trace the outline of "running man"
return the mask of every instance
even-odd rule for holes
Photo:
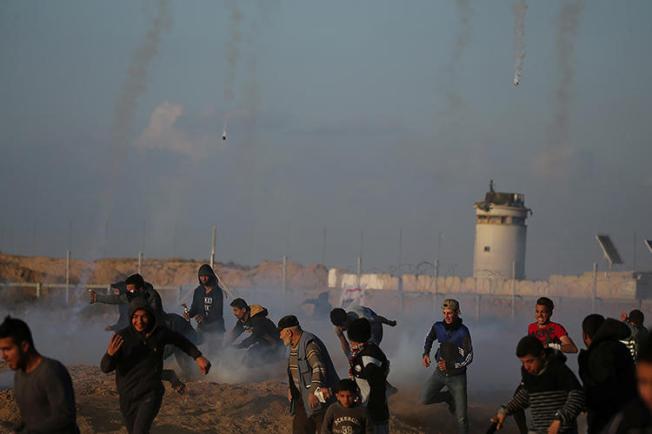
[[[528,325],[528,335],[532,335],[539,339],[545,348],[551,348],[566,353],[577,353],[578,349],[563,326],[550,320],[554,309],[554,304],[552,300],[546,297],[542,297],[537,300],[535,310],[535,322]]]

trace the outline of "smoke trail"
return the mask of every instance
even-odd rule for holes
[[[137,108],[137,103],[146,90],[149,70],[152,61],[158,52],[162,32],[170,28],[171,22],[168,0],[159,0],[157,14],[145,36],[144,43],[133,52],[127,71],[127,76],[121,87],[113,112],[113,117],[111,129],[111,150],[110,175],[103,193],[100,197],[100,202],[97,220],[99,224],[98,229],[97,243],[91,255],[94,259],[103,250],[106,238],[102,236],[102,232],[112,210],[115,185],[115,179],[121,179],[122,167],[128,152],[133,121]],[[93,271],[91,266],[88,272],[81,276],[81,283],[84,284]]]
[[[538,160],[538,169],[544,173],[556,172],[568,173],[570,160],[575,153],[569,142],[570,136],[570,111],[575,74],[574,62],[575,58],[575,45],[579,22],[584,5],[584,0],[574,0],[562,2],[558,23],[556,46],[556,55],[560,73],[555,93],[554,112],[552,122],[549,128],[548,137],[549,142],[547,151]]]
[[[226,44],[226,49],[227,71],[225,79],[224,95],[226,102],[231,102],[234,98],[234,90],[237,66],[240,55],[240,41],[241,39],[240,24],[242,20],[242,15],[236,1],[234,0],[228,0],[227,5],[230,10],[229,33]]]
[[[470,0],[457,0],[456,3],[457,12],[460,22],[460,26],[454,46],[452,61],[455,64],[459,63],[465,50],[470,38],[470,19],[471,13]]]
[[[517,0],[513,6],[514,18],[514,72],[513,83],[515,86],[519,84],[522,76],[524,60],[526,55],[524,38],[525,34],[525,18],[527,10],[526,0]]]
[[[563,2],[559,18],[559,25],[556,44],[557,58],[561,72],[558,85],[556,92],[556,112],[554,120],[553,137],[554,137],[553,144],[562,146],[567,145],[569,134],[569,128],[571,93],[574,84],[575,72],[574,68],[575,50],[575,45],[580,15],[582,13],[584,2],[583,0],[575,0]]]
[[[460,66],[463,55],[470,39],[470,27],[471,9],[470,0],[457,0],[455,3],[459,22],[459,26],[453,46],[448,72],[449,76],[448,79],[450,83],[446,92],[448,103],[447,112],[454,112],[462,108],[462,99],[455,87],[455,83],[459,82],[458,77],[460,70]]]

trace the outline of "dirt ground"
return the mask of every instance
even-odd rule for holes
[[[235,434],[290,433],[291,419],[287,410],[286,385],[279,381],[268,381],[236,385],[222,384],[205,380],[190,381],[185,395],[178,395],[167,386],[162,408],[156,420],[153,432],[161,434],[208,433]],[[70,370],[75,388],[78,410],[78,423],[83,434],[98,433],[125,433],[119,411],[113,375],[102,374],[96,366],[71,366]],[[396,434],[437,433],[455,433],[454,419],[443,405],[428,407],[421,406],[415,400],[415,391],[406,390],[391,398],[390,405],[393,416],[391,422],[391,432]],[[17,411],[10,389],[0,390],[0,432],[10,432],[9,427],[18,420]],[[479,405],[472,402],[470,406],[471,433],[485,432],[488,425],[487,420],[494,409],[487,406]]]

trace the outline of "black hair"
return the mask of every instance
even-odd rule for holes
[[[545,306],[550,313],[552,313],[554,309],[554,304],[552,300],[550,298],[546,297],[540,297],[536,302],[537,305],[541,305]]]
[[[15,344],[19,345],[25,342],[29,343],[31,349],[35,349],[31,332],[28,325],[22,320],[8,316],[6,316],[0,327],[0,338],[12,338]]]
[[[336,326],[344,326],[347,320],[347,314],[345,310],[341,308],[336,308],[330,311],[330,319],[332,324]]]
[[[529,335],[520,339],[516,348],[516,355],[520,358],[528,356],[538,357],[544,352],[544,348],[542,343],[535,336]]]
[[[598,329],[602,326],[606,319],[601,315],[596,313],[586,316],[582,322],[582,330],[585,335],[592,339],[595,335]]]
[[[356,394],[358,389],[356,382],[350,379],[341,379],[337,385],[335,387],[335,392],[346,391]]]
[[[236,307],[240,309],[248,309],[249,306],[248,305],[244,299],[240,298],[235,298],[230,304],[231,307]]]
[[[642,326],[644,322],[644,316],[643,312],[637,309],[635,309],[630,312],[628,316],[629,321],[633,324],[637,326]]]
[[[145,284],[143,277],[139,274],[138,273],[130,275],[125,281],[125,285],[135,285],[137,289],[138,288],[144,288]]]

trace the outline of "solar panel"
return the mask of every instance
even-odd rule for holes
[[[650,252],[651,254],[652,252],[652,240],[644,240],[644,243]]]
[[[611,265],[624,264],[619,254],[617,249],[612,241],[608,235],[601,235],[596,235],[596,239],[600,245],[604,255]]]

